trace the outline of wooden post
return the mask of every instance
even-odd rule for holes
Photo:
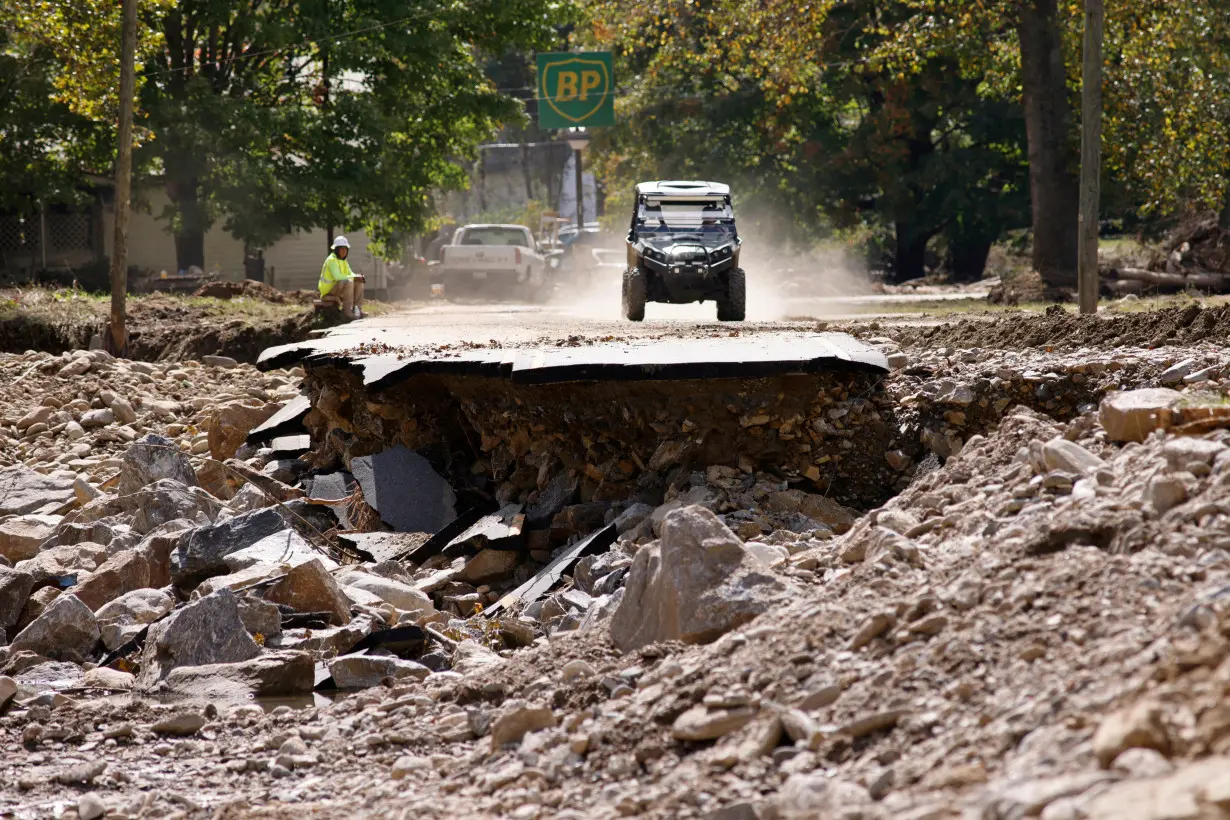
[[[111,300],[109,332],[104,334],[104,347],[115,355],[123,355],[127,345],[126,316],[127,267],[127,240],[132,184],[132,136],[135,89],[135,47],[138,0],[122,0],[122,26],[120,60],[119,121],[115,189],[115,211],[114,244],[110,270]]]
[[[1078,290],[1080,313],[1085,314],[1096,314],[1098,299],[1098,223],[1099,217],[1102,117],[1102,55],[1104,20],[1103,0],[1085,0],[1085,19],[1083,53],[1083,66],[1079,243]]]
[[[584,226],[584,205],[583,196],[584,192],[583,177],[583,149],[578,148],[574,150],[575,171],[576,169],[575,182],[577,202],[576,223],[578,232],[577,237],[578,242],[582,237]]]

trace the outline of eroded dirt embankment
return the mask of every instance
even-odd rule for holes
[[[221,355],[254,364],[261,352],[269,347],[305,340],[316,326],[310,307],[302,309],[287,301],[257,305],[239,305],[226,299],[155,296],[132,299],[128,308],[131,358],[143,361],[199,360],[203,355]],[[87,347],[93,335],[100,333],[106,320],[107,304],[90,300],[56,299],[46,294],[24,291],[11,301],[0,297],[0,353],[20,353],[30,350],[56,354]]]

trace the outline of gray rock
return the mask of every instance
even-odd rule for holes
[[[238,362],[234,358],[218,355],[206,355],[201,358],[202,363],[208,366],[226,369],[232,369],[238,367]]]
[[[239,604],[240,617],[246,630],[254,637],[259,634],[265,638],[272,638],[281,634],[282,629],[281,625],[282,617],[281,612],[277,605],[268,601],[257,598],[247,597],[239,597]]]
[[[105,427],[115,422],[116,418],[114,412],[108,408],[90,410],[84,413],[80,421],[80,425],[87,430]]]
[[[359,572],[346,576],[345,583],[348,588],[353,588],[370,593],[391,604],[399,610],[430,615],[435,609],[430,598],[424,593],[412,586],[382,577]]]
[[[556,720],[550,708],[544,705],[526,703],[517,699],[507,702],[490,726],[492,751],[498,751],[506,744],[519,742],[525,734],[556,726]]]
[[[349,604],[338,585],[319,558],[314,559],[293,568],[268,591],[267,596],[269,601],[289,606],[301,612],[329,612],[330,623],[337,627],[350,623]]]
[[[142,688],[151,688],[177,667],[240,662],[258,656],[261,650],[244,627],[235,595],[228,590],[221,590],[186,606],[150,627],[143,653],[138,685]]]
[[[315,663],[310,652],[285,650],[265,654],[244,662],[212,664],[177,668],[171,671],[164,682],[162,689],[165,693],[188,698],[242,701],[252,697],[284,696],[311,693],[315,682]]]
[[[1163,454],[1171,470],[1184,470],[1194,463],[1203,463],[1211,466],[1220,454],[1227,451],[1227,445],[1221,442],[1186,436],[1180,436],[1165,443],[1163,447]]]
[[[76,475],[57,474],[45,475],[20,464],[0,469],[0,517],[42,512],[51,512],[71,505],[75,500],[74,484]]]
[[[14,638],[10,647],[12,652],[30,651],[48,658],[72,661],[79,661],[90,656],[100,639],[98,624],[93,612],[73,594],[64,594],[52,601],[40,615]]]
[[[1079,445],[1062,437],[1056,437],[1045,444],[1042,450],[1043,458],[1047,469],[1082,475],[1094,473],[1105,466],[1105,462],[1100,458]]]
[[[16,625],[27,600],[33,588],[35,578],[30,573],[10,567],[0,567],[0,630],[9,630]]]
[[[154,723],[151,728],[157,734],[176,736],[190,736],[195,734],[208,723],[207,718],[199,712],[193,711],[186,711],[173,714]]]
[[[123,457],[118,488],[120,495],[130,495],[151,484],[162,479],[172,479],[188,486],[197,486],[198,484],[190,459],[179,451],[176,443],[160,436],[149,434],[128,448]]]
[[[10,677],[4,676],[0,676],[0,712],[3,712],[8,703],[15,698],[19,690],[18,684]]]
[[[51,537],[60,521],[60,516],[32,515],[23,515],[0,521],[0,555],[14,563],[32,558],[38,554],[43,543]]]
[[[339,689],[349,689],[368,688],[379,685],[385,678],[421,680],[431,674],[430,670],[424,665],[411,661],[388,656],[346,655],[335,659],[329,663],[329,669],[335,683]]]
[[[77,812],[78,820],[100,820],[106,815],[106,807],[102,800],[96,793],[88,792],[80,797],[77,802]]]
[[[616,517],[614,522],[617,532],[621,535],[633,529],[639,525],[653,514],[654,508],[647,504],[640,502],[635,502]]]
[[[1193,359],[1186,359],[1175,364],[1164,371],[1159,377],[1160,384],[1177,384],[1182,382],[1184,378],[1193,372],[1197,366],[1197,362]]]
[[[623,598],[610,626],[613,641],[622,651],[629,651],[651,643],[675,640],[691,643],[705,643],[761,614],[787,596],[789,589],[780,578],[765,572],[737,538],[711,511],[695,505],[671,512],[663,521],[661,541],[637,552],[627,578]]]
[[[281,565],[292,567],[315,560],[322,562],[330,570],[338,568],[338,564],[315,548],[296,532],[288,528],[264,537],[255,543],[241,550],[226,555],[223,560],[229,571],[234,572],[262,563]]]
[[[781,787],[776,796],[777,817],[781,820],[807,820],[824,817],[857,817],[867,820],[890,816],[877,810],[869,793],[860,785],[827,776],[822,771],[792,774]]]
[[[185,519],[200,525],[207,525],[213,522],[222,508],[221,503],[197,487],[191,487],[172,479],[160,479],[130,496],[122,497],[119,502],[125,511],[135,513],[132,524],[134,530],[143,535],[170,521]]]
[[[36,585],[52,577],[77,574],[94,570],[109,558],[107,548],[91,541],[76,544],[53,547],[42,551],[35,557],[17,564],[16,569],[27,572],[33,576]]]
[[[285,521],[277,509],[268,508],[242,514],[213,525],[190,530],[182,536],[171,554],[171,578],[176,585],[190,588],[208,577],[227,573],[230,569],[224,560],[226,556],[251,546],[262,539],[285,529]]]
[[[99,397],[105,406],[113,412],[115,418],[120,424],[127,425],[137,422],[137,415],[131,404],[124,398],[111,391],[101,391]]]

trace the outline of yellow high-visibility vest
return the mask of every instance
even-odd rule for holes
[[[318,287],[321,297],[326,296],[333,288],[335,283],[354,279],[355,275],[346,260],[339,259],[334,252],[329,254],[322,267]]]

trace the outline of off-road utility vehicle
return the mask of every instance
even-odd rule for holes
[[[717,302],[717,318],[721,321],[742,321],[745,315],[745,273],[739,266],[740,240],[735,225],[728,185],[695,181],[656,181],[637,184],[635,191],[635,205],[627,240],[627,266],[623,278],[622,303],[624,317],[633,321],[644,320],[646,302],[685,303],[713,300]]]

